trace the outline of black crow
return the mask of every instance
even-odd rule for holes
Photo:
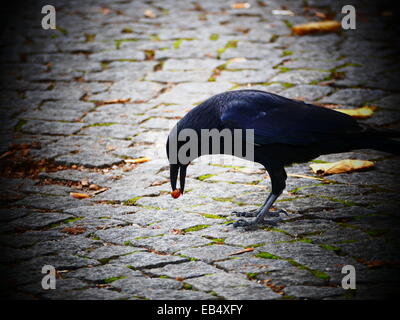
[[[254,153],[254,161],[263,165],[270,176],[272,190],[265,202],[256,212],[236,212],[238,216],[256,217],[251,223],[241,219],[233,225],[247,227],[263,222],[265,216],[279,216],[279,212],[271,212],[270,208],[284,190],[287,176],[284,167],[294,163],[306,162],[325,154],[345,152],[356,149],[374,149],[395,154],[400,154],[400,142],[390,138],[400,137],[400,132],[387,129],[376,129],[358,122],[349,115],[326,108],[290,99],[271,93],[255,90],[236,90],[215,95],[191,110],[179,121],[168,137],[167,146],[167,153],[170,164],[170,178],[172,190],[176,190],[178,171],[180,175],[180,193],[184,193],[186,170],[190,161],[202,155],[214,153],[221,154],[226,153],[222,143],[217,150],[212,150],[212,146],[205,150],[201,150],[201,129],[208,129],[227,130],[233,131],[237,129],[254,129],[254,140],[249,142],[244,134],[241,142],[243,146],[249,143],[253,143]],[[176,143],[172,149],[172,139],[177,140],[177,135],[184,129],[192,129],[198,134],[199,138],[195,140],[199,150],[188,155],[189,160],[182,161],[178,156],[180,149],[189,141],[190,137]]]

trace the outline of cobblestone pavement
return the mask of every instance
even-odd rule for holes
[[[4,28],[2,37],[1,140],[1,266],[5,294],[8,298],[31,299],[340,299],[387,298],[399,293],[399,159],[389,154],[368,150],[318,157],[323,162],[351,158],[376,160],[375,168],[368,171],[319,177],[310,172],[309,163],[293,165],[287,169],[289,176],[286,190],[276,205],[290,213],[277,227],[261,227],[253,232],[234,229],[228,223],[238,218],[231,213],[235,209],[252,209],[262,203],[270,187],[267,174],[262,168],[243,161],[221,163],[219,158],[197,160],[188,168],[187,193],[177,200],[171,199],[165,148],[166,137],[170,129],[191,107],[219,92],[250,87],[316,103],[349,107],[372,105],[377,107],[373,116],[362,122],[399,129],[400,114],[397,72],[400,67],[394,35],[398,34],[398,25],[390,23],[397,18],[388,8],[373,8],[371,3],[355,2],[358,14],[357,29],[322,35],[291,36],[291,25],[319,19],[321,12],[341,19],[341,7],[348,3],[306,0],[307,6],[301,1],[249,1],[251,8],[233,9],[230,2],[210,0],[194,1],[73,1],[55,1],[57,30],[42,30],[40,6],[25,4],[20,22]],[[58,271],[56,290],[42,290],[43,265],[53,265]],[[341,286],[343,265],[353,265],[356,270],[357,290],[344,290]],[[151,161],[134,165],[124,160],[150,156]],[[272,14],[275,9],[290,9],[294,16]],[[91,198],[78,199],[71,196],[70,192],[87,193]]]

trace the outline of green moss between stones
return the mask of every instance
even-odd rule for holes
[[[111,126],[116,124],[118,123],[109,122],[107,123],[96,123],[88,125],[88,127],[92,127],[105,126]]]
[[[17,131],[21,131],[22,127],[27,123],[27,121],[23,119],[20,119],[17,124],[16,124],[14,128],[16,132]]]
[[[255,273],[246,273],[247,278],[250,280],[255,280],[257,278],[257,274]]]
[[[49,228],[53,228],[61,226],[61,225],[73,222],[78,221],[83,219],[83,217],[72,217],[74,218],[69,218],[57,223],[50,224],[50,225],[46,227]]]
[[[193,286],[187,283],[183,283],[183,289],[186,290],[193,290]]]
[[[141,198],[143,197],[141,196],[137,196],[139,197],[135,197],[127,200],[123,202],[123,205],[132,206],[134,206],[137,201]]]
[[[267,259],[273,259],[277,260],[281,258],[277,256],[267,252],[261,252],[257,254],[256,253],[256,257]]]
[[[213,219],[224,219],[226,218],[217,215],[209,214],[202,214],[203,217]]]
[[[293,54],[293,51],[288,50],[284,50],[281,57],[283,57],[288,56]]]
[[[283,260],[288,262],[299,269],[306,270],[315,276],[315,277],[319,278],[323,280],[329,280],[330,276],[327,274],[321,271],[312,269],[299,263],[292,259],[285,259],[267,252],[261,252],[256,255],[256,257],[267,259],[276,259]]]
[[[198,225],[188,228],[184,229],[183,231],[187,233],[188,232],[193,232],[201,230],[206,228],[210,226],[211,225]]]
[[[232,202],[233,198],[231,197],[225,197],[227,198],[221,197],[213,197],[212,199],[216,201],[223,202]]]
[[[213,41],[215,41],[219,39],[219,35],[214,33],[215,34],[211,34],[209,39]]]
[[[203,181],[213,176],[215,176],[215,174],[204,174],[206,175],[202,175],[196,178],[199,179],[197,180]]]

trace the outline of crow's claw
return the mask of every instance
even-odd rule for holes
[[[267,219],[262,221],[261,224],[265,224],[275,226],[280,222],[282,221],[282,219],[278,217],[279,218],[271,219]]]
[[[257,224],[253,221],[246,221],[242,219],[239,219],[241,220],[237,220],[234,224],[233,222],[233,227],[235,228],[239,227],[248,229],[249,228],[254,228],[256,225]]]
[[[232,213],[239,217],[256,217],[259,212],[256,210],[254,211],[243,212],[239,211],[233,211]]]
[[[267,214],[267,216],[272,217],[277,217],[281,216],[278,214],[281,212],[277,211],[269,211]]]
[[[289,216],[288,212],[283,209],[280,209],[276,212],[281,213],[282,213],[286,215],[287,216]]]

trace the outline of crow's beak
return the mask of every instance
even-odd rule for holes
[[[180,189],[182,195],[184,192],[185,182],[187,166],[185,165],[180,167]]]
[[[178,173],[179,171],[180,185],[180,190],[182,195],[184,192],[186,173],[187,167],[186,165],[170,164],[170,179],[171,187],[173,191],[176,190],[177,179],[178,177]]]
[[[177,164],[170,164],[170,180],[172,191],[176,190],[177,176],[178,178],[179,165]]]

